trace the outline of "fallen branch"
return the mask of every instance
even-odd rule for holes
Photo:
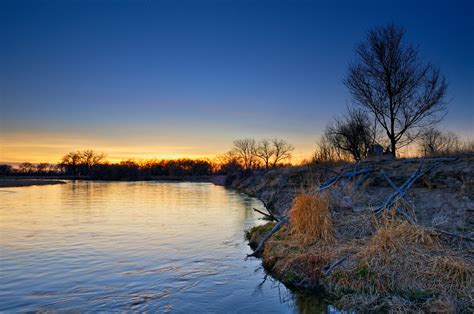
[[[288,216],[285,216],[280,219],[280,220],[263,238],[260,242],[257,247],[252,254],[248,254],[247,257],[255,257],[259,254],[265,243],[272,235],[276,232],[287,222],[288,222],[289,218]]]
[[[375,213],[379,213],[386,209],[388,209],[392,207],[398,199],[403,198],[407,191],[414,183],[414,182],[440,164],[436,163],[432,165],[426,170],[422,172],[423,160],[419,165],[415,171],[404,183],[404,184],[388,197],[383,205],[374,210]]]
[[[469,241],[474,242],[474,238],[459,234],[450,232],[435,228],[434,231],[440,233],[453,237],[457,237],[462,239],[465,240]]]
[[[344,256],[332,264],[329,264],[327,265],[323,268],[324,272],[324,276],[326,276],[330,274],[336,267],[346,260],[348,256]]]
[[[273,201],[273,196],[268,203],[263,200],[264,199],[259,198],[260,202],[261,201],[268,213],[268,215],[263,213],[262,212],[255,209],[255,208],[253,209],[261,213],[266,216],[270,216],[271,220],[277,221],[277,222],[281,220],[273,213],[273,212],[272,208],[274,207],[273,204],[272,199]]]
[[[330,187],[343,178],[349,178],[362,174],[366,174],[374,171],[371,169],[362,169],[364,170],[358,170],[352,171],[346,172],[348,171],[343,171],[337,176],[335,176],[320,185],[318,192],[320,192]]]
[[[264,212],[259,210],[255,208],[253,208],[253,210],[263,215],[264,217],[264,219],[271,221],[278,221],[278,219],[274,216],[270,214],[264,213]]]

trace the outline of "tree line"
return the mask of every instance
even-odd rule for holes
[[[159,177],[200,177],[224,174],[248,172],[252,170],[268,169],[287,164],[290,162],[294,147],[283,139],[263,139],[259,141],[252,138],[234,140],[232,150],[212,160],[208,159],[192,159],[186,158],[167,160],[160,160],[156,159],[135,161],[129,160],[113,163],[106,160],[106,154],[88,150],[71,152],[64,155],[58,164],[40,163],[36,165],[28,162],[20,164],[17,169],[8,165],[0,165],[0,175],[16,175],[25,176],[29,175],[42,176],[66,176],[74,178],[82,178],[102,180],[147,180]]]

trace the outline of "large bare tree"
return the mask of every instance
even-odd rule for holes
[[[444,100],[447,88],[447,84],[439,69],[431,64],[422,61],[416,48],[412,45],[404,42],[405,29],[392,24],[386,26],[373,29],[368,32],[366,42],[360,43],[356,49],[356,61],[350,65],[344,82],[350,92],[355,103],[369,110],[374,116],[385,132],[390,144],[391,153],[395,156],[397,149],[410,143],[417,137],[424,128],[440,121],[444,115],[446,109]]]

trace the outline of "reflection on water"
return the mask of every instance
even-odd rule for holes
[[[283,286],[272,280],[266,280],[259,259],[243,260],[249,250],[243,238],[243,231],[258,222],[258,216],[251,208],[262,206],[259,202],[235,192],[205,183],[105,182],[71,182],[66,185],[3,189],[0,195],[0,310],[7,311],[95,309],[93,310],[146,310],[164,312],[226,312],[237,313],[260,312],[326,312],[326,307],[319,299],[293,295]]]

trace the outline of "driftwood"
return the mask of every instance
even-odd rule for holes
[[[260,242],[257,247],[252,254],[247,255],[247,257],[255,257],[259,254],[265,243],[272,235],[276,232],[287,222],[288,222],[289,218],[288,216],[284,216],[278,222],[263,238]]]

